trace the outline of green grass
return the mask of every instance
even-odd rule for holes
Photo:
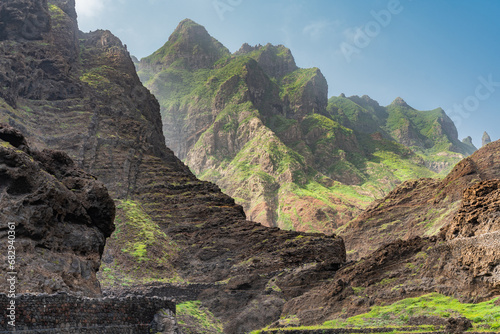
[[[310,327],[303,327],[285,328],[290,330],[325,329],[344,328],[406,327],[410,318],[419,316],[448,318],[461,316],[469,319],[473,322],[474,330],[484,330],[483,325],[487,330],[500,331],[500,306],[496,306],[495,303],[499,298],[498,297],[489,301],[475,304],[463,303],[452,297],[448,297],[437,293],[431,293],[420,297],[404,299],[393,304],[385,306],[373,306],[369,312],[345,319],[338,319],[325,322],[324,324]],[[439,330],[431,326],[419,326],[415,328],[416,332],[425,330],[430,331]],[[396,328],[392,333],[401,333]],[[260,331],[256,331],[252,334],[260,333]]]
[[[183,333],[188,334],[223,333],[223,325],[208,309],[202,306],[201,301],[189,301],[176,305],[176,315],[178,322],[182,327]]]
[[[281,79],[280,84],[281,89],[280,94],[281,98],[283,98],[287,95],[290,101],[296,101],[300,97],[308,82],[312,80],[318,73],[319,69],[317,68],[312,68],[308,69],[299,69],[287,75]]]
[[[117,281],[128,283],[137,283],[155,281],[171,282],[180,280],[171,263],[176,257],[180,249],[178,245],[168,236],[159,227],[144,210],[140,203],[132,200],[117,200],[117,213],[115,221],[115,230],[111,237],[108,241],[106,247],[113,247],[115,254],[115,260],[112,264],[101,262],[101,278],[104,285],[114,285]]]
[[[51,17],[52,23],[52,27],[54,28],[58,28],[62,26],[62,24],[66,18],[66,15],[62,9],[56,5],[52,4],[49,4],[49,12]]]
[[[436,293],[421,296],[421,297],[405,299],[388,306],[374,306],[370,312],[353,317],[346,320],[336,320],[324,322],[324,326],[333,328],[344,327],[364,327],[379,326],[384,323],[384,320],[389,320],[392,325],[406,325],[409,318],[419,316],[435,316],[445,318],[463,316],[473,321],[476,326],[485,325],[489,325],[491,329],[500,329],[500,306],[495,306],[495,302],[498,298],[485,302],[476,304],[460,303],[457,299]]]

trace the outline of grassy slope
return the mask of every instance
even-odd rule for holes
[[[208,309],[203,307],[200,301],[189,301],[176,305],[176,316],[178,323],[184,334],[214,334],[223,333],[223,325]]]
[[[421,325],[417,326],[411,325],[410,320],[416,317],[437,317],[446,319],[452,317],[464,317],[473,321],[473,331],[481,330],[496,331],[500,330],[500,306],[498,306],[498,297],[488,301],[476,304],[460,303],[457,299],[436,293],[433,293],[419,297],[404,299],[390,305],[372,307],[370,312],[345,319],[338,319],[327,321],[322,325],[317,326],[293,327],[293,323],[294,316],[290,316],[279,321],[284,324],[291,324],[292,326],[280,330],[285,332],[289,330],[304,330],[323,329],[346,328],[380,328],[395,327],[393,333],[397,333],[402,332],[396,327],[414,327],[415,332],[422,331],[434,331],[443,330],[438,326]],[[253,334],[258,334],[263,331],[254,331]],[[268,332],[273,332],[271,328]]]
[[[177,282],[179,279],[172,265],[172,261],[176,256],[180,249],[153,221],[145,212],[140,203],[130,200],[118,200],[117,205],[117,213],[115,221],[116,230],[108,240],[105,254],[100,268],[99,279],[104,288],[120,285],[124,286],[150,282]]]

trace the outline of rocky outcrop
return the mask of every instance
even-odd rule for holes
[[[440,232],[446,240],[451,240],[457,238],[468,238],[476,236],[500,231],[500,180],[496,179],[479,182],[466,189],[463,194],[461,205],[452,222],[449,224]]]
[[[219,42],[209,35],[205,28],[188,19],[181,21],[164,46],[149,57],[145,58],[141,60],[139,66],[144,67],[156,72],[162,68],[167,68],[171,66],[191,69],[193,70],[211,67],[217,60],[230,54],[228,50]]]
[[[500,140],[488,145],[460,163],[443,181],[423,180],[406,183],[397,188],[356,220],[359,224],[351,224],[344,234],[349,254],[359,246],[361,259],[346,266],[338,271],[333,282],[325,284],[287,302],[284,307],[284,313],[297,315],[302,325],[320,324],[328,319],[350,316],[368,311],[373,305],[394,303],[399,300],[435,292],[455,297],[464,302],[478,302],[492,299],[500,293],[500,236],[499,201],[500,171],[498,167],[500,147]],[[403,235],[398,233],[398,227],[404,224],[414,226]],[[423,231],[421,221],[433,223],[431,233]],[[374,251],[362,246],[362,242],[373,243],[374,236],[376,241],[372,247],[377,247]],[[378,239],[382,235],[385,240]]]
[[[1,279],[5,281],[9,272],[18,272],[16,289],[16,293],[50,293],[58,291],[66,291],[91,296],[100,294],[100,286],[96,277],[106,240],[114,230],[113,220],[115,213],[114,204],[103,184],[90,175],[78,169],[73,162],[65,153],[46,150],[41,152],[30,149],[21,133],[6,125],[0,124],[0,220],[3,225],[0,234],[1,243],[6,245],[8,240],[13,240],[14,250],[11,254],[15,254],[13,267],[8,269],[7,250],[1,254]]]
[[[482,146],[484,146],[490,143],[491,143],[491,139],[488,133],[485,131],[482,137]]]
[[[42,34],[48,32],[50,29],[50,17],[47,6],[47,0],[43,0],[35,2],[27,0],[23,1],[13,0],[4,0],[0,6],[0,16],[2,17],[2,21],[0,24],[0,41],[7,40],[42,40]]]
[[[496,207],[494,194],[495,180],[500,178],[500,171],[496,164],[500,162],[496,153],[500,148],[500,142],[494,142],[486,148],[481,149],[455,166],[448,176],[441,181],[433,179],[423,179],[406,182],[394,189],[384,198],[375,202],[362,214],[350,223],[340,234],[345,238],[347,249],[353,259],[365,256],[385,243],[393,241],[399,238],[408,239],[418,236],[431,236],[438,235],[441,228],[450,223],[452,219],[461,219],[467,221],[469,228],[476,229],[485,224],[484,231],[491,228],[489,219],[490,211],[478,211],[473,207],[460,207],[468,203],[476,203],[480,194],[486,194],[479,203],[487,204],[492,212],[496,212]],[[472,236],[471,232],[463,231],[459,221],[455,221],[448,229],[453,228],[449,235],[456,233],[466,237]],[[367,236],[372,239],[370,243],[364,242]],[[467,214],[468,210],[476,215]],[[464,190],[467,197],[463,199]]]
[[[255,46],[251,46],[245,42],[240,49],[234,55],[244,55],[253,56],[266,73],[271,77],[277,78],[281,78],[286,75],[289,74],[298,69],[293,56],[289,49],[282,45],[275,46],[271,44],[264,46],[259,45]]]

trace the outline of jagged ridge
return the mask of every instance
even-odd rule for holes
[[[233,55],[215,52],[197,53],[192,61],[205,66],[187,67],[171,64],[173,40],[185,41],[184,50],[206,50],[206,40],[220,49],[220,44],[210,37],[204,28],[191,21],[182,21],[165,46],[136,64],[141,78],[147,87],[159,98],[167,146],[201,178],[216,183],[243,206],[248,217],[266,225],[299,230],[331,233],[354,217],[374,199],[383,196],[396,185],[408,179],[422,177],[436,177],[438,173],[444,173],[464,156],[473,152],[472,148],[458,141],[456,127],[441,109],[426,112],[414,110],[398,97],[389,107],[382,107],[368,96],[347,98],[343,96],[327,99],[328,85],[320,69],[298,69],[289,49],[281,45],[250,46],[246,43]],[[197,38],[190,38],[199,31],[204,33]],[[208,57],[212,61],[203,63]]]

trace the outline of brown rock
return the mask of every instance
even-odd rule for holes
[[[448,324],[446,326],[446,332],[449,333],[456,333],[458,334],[466,332],[468,329],[472,328],[472,321],[464,317],[460,317],[458,318],[451,318],[448,320]]]
[[[19,272],[16,293],[29,292],[33,293],[63,291],[69,291],[91,296],[100,294],[100,286],[96,276],[106,239],[114,230],[113,222],[115,211],[114,204],[103,184],[90,175],[76,168],[72,160],[65,153],[46,150],[42,152],[31,150],[22,135],[11,127],[0,123],[0,221],[6,224],[13,223],[15,234],[15,263],[12,269],[7,267],[7,251],[1,254],[1,279],[5,281],[7,272]],[[0,238],[5,246],[10,239],[7,228],[0,231]]]

